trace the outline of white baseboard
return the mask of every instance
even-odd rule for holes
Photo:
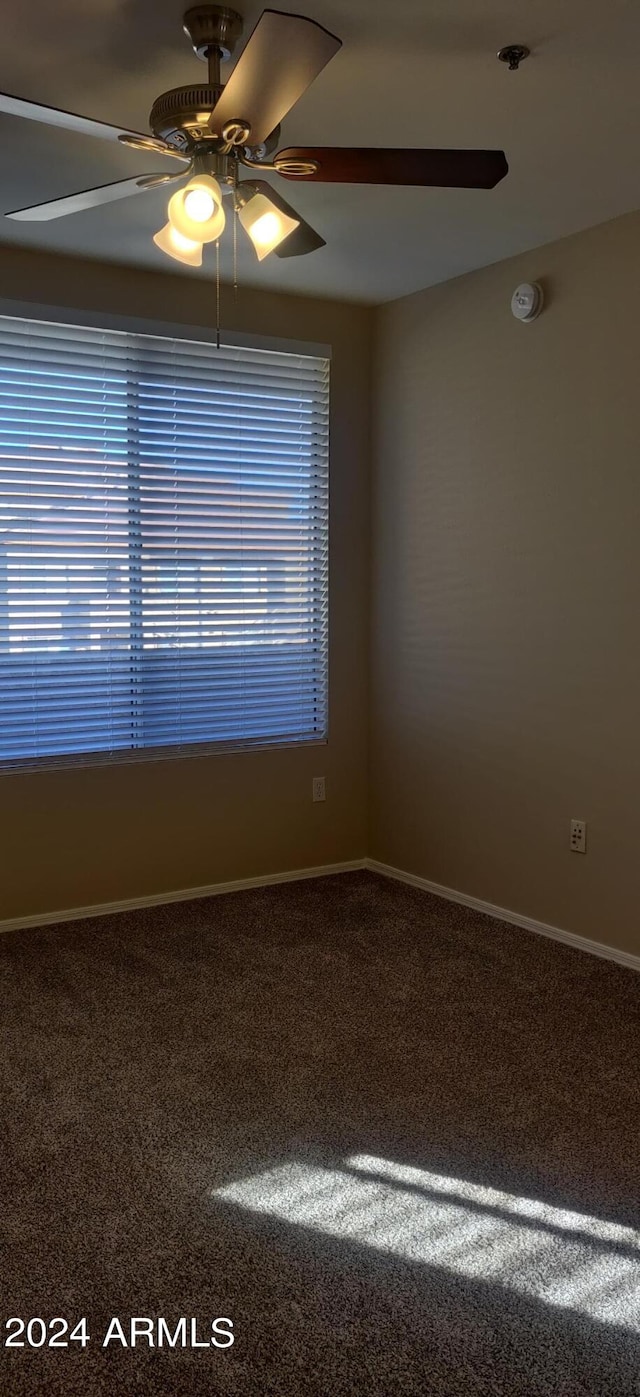
[[[610,960],[640,972],[640,956],[604,944],[506,909],[372,859],[367,858],[363,863],[367,869],[383,876],[415,886],[445,900],[465,906],[516,926],[568,945],[596,956]]]
[[[0,933],[107,915],[130,910],[192,900],[288,882],[312,879],[365,869],[426,891],[442,899],[459,904],[519,927],[640,972],[640,956],[606,945],[528,917],[370,858],[292,870],[191,888],[169,891],[110,902],[33,914],[0,921]]]
[[[365,867],[365,860],[361,859],[264,875],[203,886],[164,892],[110,902],[34,914],[0,921],[0,933],[89,918],[148,907],[198,899],[286,882],[304,880],[361,870]]]

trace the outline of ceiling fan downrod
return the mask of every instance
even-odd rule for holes
[[[220,75],[220,63],[229,59],[243,30],[243,19],[238,13],[226,7],[211,5],[202,5],[191,8],[184,14],[183,29],[190,41],[197,57],[208,63],[208,78],[209,86],[217,91],[218,97],[222,90]]]

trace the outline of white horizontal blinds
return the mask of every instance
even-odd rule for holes
[[[144,741],[147,745],[173,742],[291,740],[321,736],[325,731],[327,454],[327,362],[286,355],[148,339],[144,345],[137,376],[142,534]]]
[[[322,359],[62,326],[0,318],[0,764],[8,765],[102,753],[113,757],[223,744],[231,747],[316,740],[326,735],[327,627],[328,362]]]
[[[6,763],[62,754],[117,750],[131,742],[128,525],[127,404],[125,363],[118,338],[92,331],[0,318],[0,760]]]

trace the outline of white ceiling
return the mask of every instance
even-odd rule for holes
[[[294,184],[273,176],[276,186],[326,238],[329,246],[305,258],[257,262],[251,248],[243,244],[239,271],[244,284],[372,302],[388,300],[626,212],[640,205],[638,134],[640,122],[640,8],[635,0],[393,0],[297,0],[290,8],[318,20],[343,39],[343,48],[285,121],[281,144],[475,146],[505,149],[511,172],[493,192]],[[204,73],[181,30],[183,0],[90,0],[32,0],[3,14],[0,89],[144,131],[154,97],[171,86],[203,79]],[[175,164],[101,142],[0,115],[0,209],[7,209]],[[176,272],[178,267],[155,248],[150,235],[162,224],[167,195],[155,191],[67,218],[33,226],[0,221],[0,240]],[[496,60],[497,48],[513,41],[530,45],[533,56],[514,74]],[[238,0],[248,35],[263,6]],[[228,234],[222,274],[229,272],[231,238]],[[184,268],[184,275],[211,275],[211,266],[199,272]]]

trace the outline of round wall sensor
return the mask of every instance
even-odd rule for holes
[[[539,316],[543,307],[543,294],[542,287],[537,283],[524,283],[516,288],[511,301],[511,309],[515,318],[523,322],[531,322]]]

